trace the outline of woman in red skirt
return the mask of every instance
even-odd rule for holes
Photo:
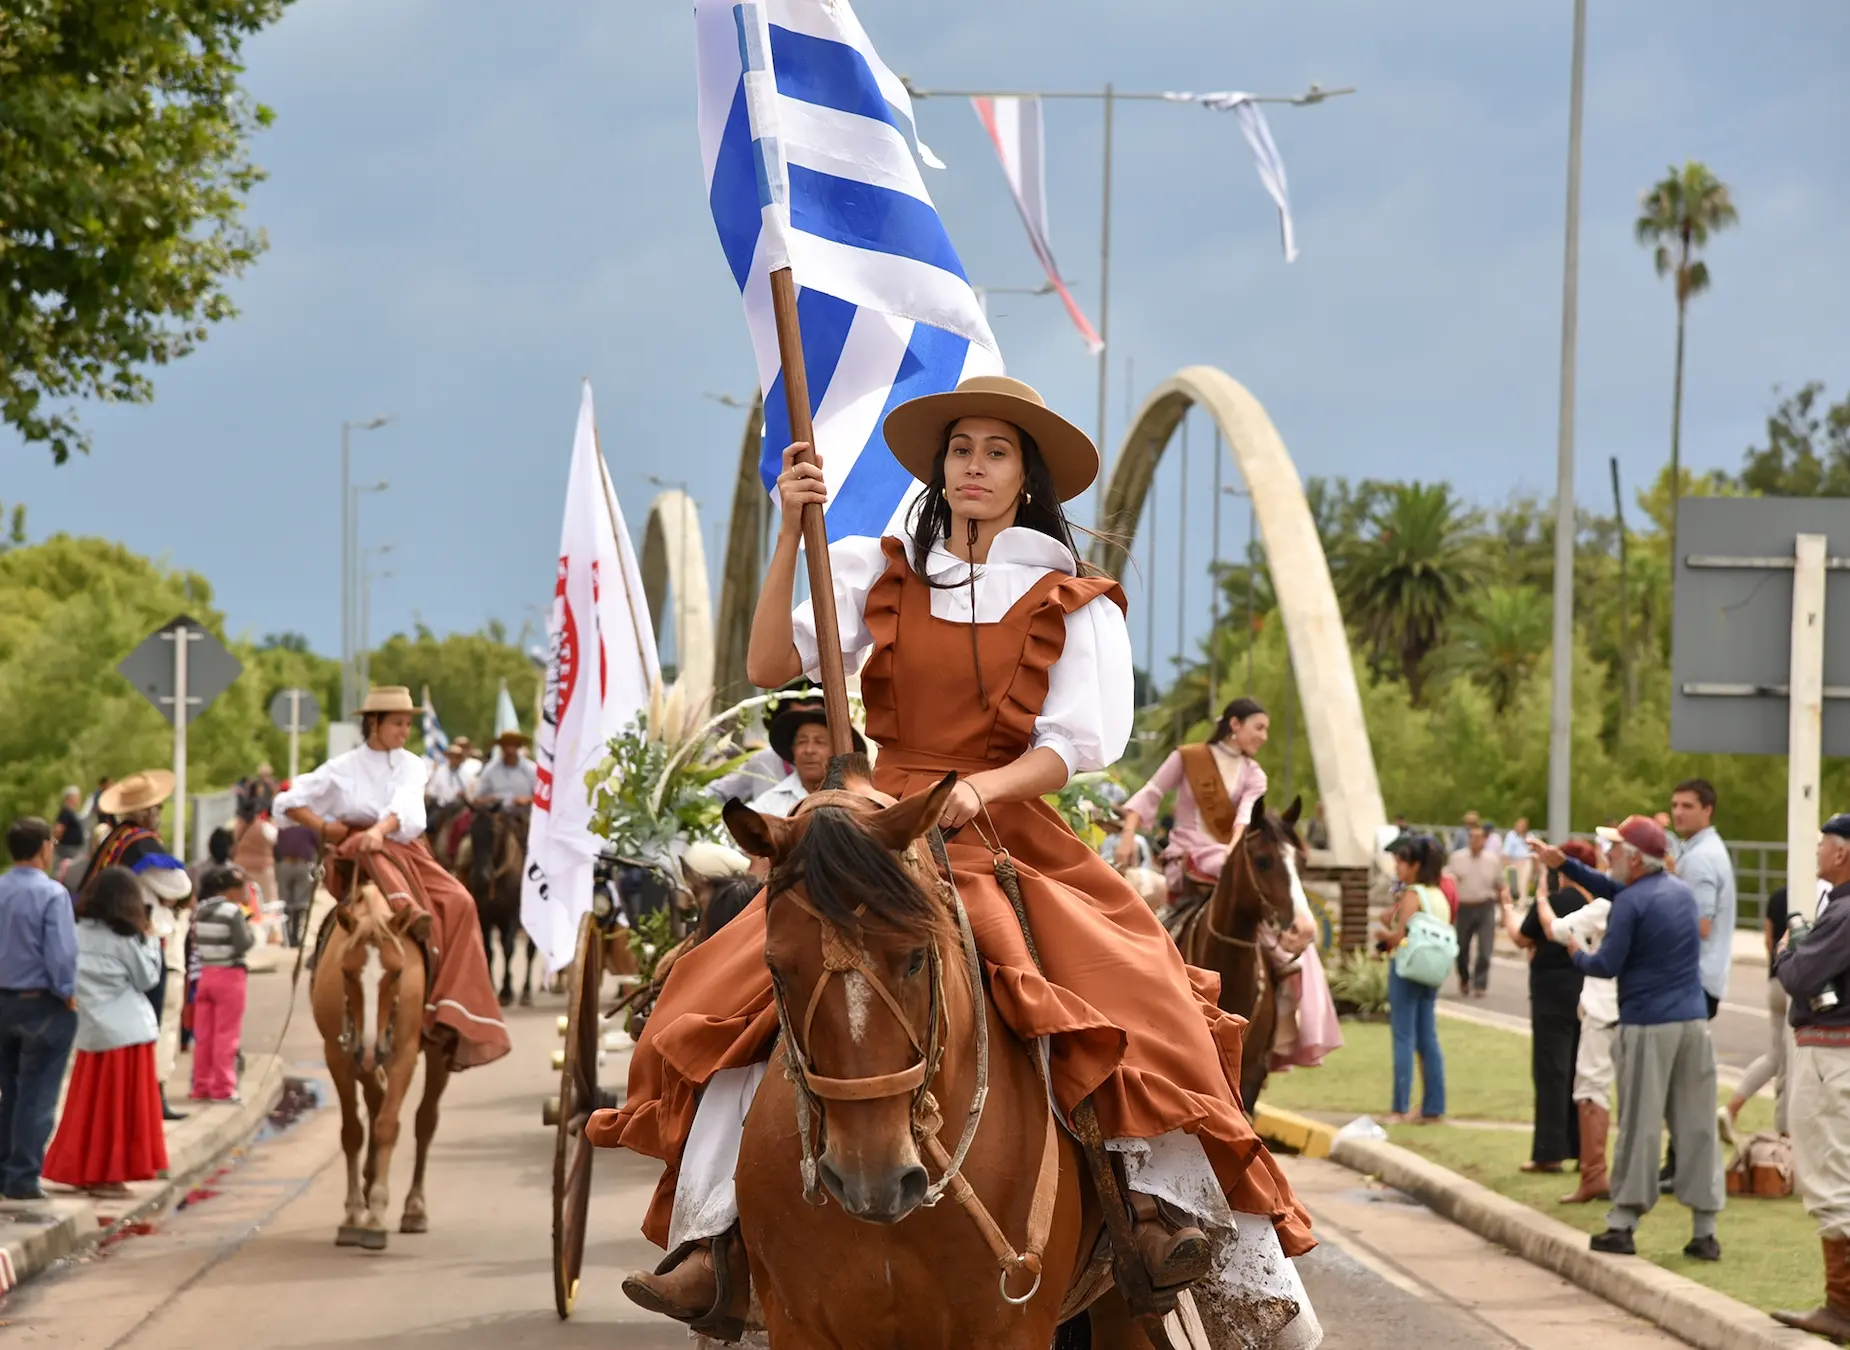
[[[164,975],[158,942],[150,933],[147,897],[137,876],[126,868],[108,866],[91,878],[78,905],[76,997],[79,1017],[75,1062],[61,1120],[41,1172],[46,1181],[83,1189],[98,1197],[126,1197],[128,1181],[151,1180],[168,1166],[155,1052],[158,1028],[147,994]]]

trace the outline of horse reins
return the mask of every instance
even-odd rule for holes
[[[1058,1176],[1057,1127],[1051,1102],[1024,1250],[1017,1252],[961,1172],[979,1126],[988,1094],[988,1027],[979,956],[970,922],[947,865],[939,887],[954,911],[972,1003],[976,1082],[956,1150],[947,1153],[937,1136],[945,1122],[929,1086],[941,1068],[944,1049],[940,1026],[949,1031],[942,957],[936,938],[928,946],[929,1010],[925,1036],[918,1035],[893,992],[870,964],[863,949],[845,939],[838,926],[792,889],[777,893],[819,922],[824,969],[805,1007],[801,1039],[795,1034],[781,981],[774,980],[774,999],[786,1046],[787,1075],[795,1086],[804,1196],[810,1204],[821,1204],[814,1123],[824,1120],[825,1101],[866,1101],[912,1095],[911,1130],[917,1143],[941,1175],[929,1185],[921,1205],[933,1208],[947,1191],[970,1217],[1000,1265],[999,1291],[1004,1301],[1019,1307],[1032,1299],[1041,1286],[1043,1256],[1050,1233]],[[832,1078],[815,1073],[807,1046],[814,1019],[830,978],[854,972],[867,982],[897,1020],[919,1058],[904,1071],[857,1078]],[[847,792],[823,792],[808,797],[799,814],[827,805],[865,811],[868,800]],[[1009,1294],[1008,1280],[1015,1271],[1028,1271],[1034,1282],[1020,1297]],[[912,871],[923,870],[912,848],[904,855]]]

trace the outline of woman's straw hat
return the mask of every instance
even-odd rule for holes
[[[360,710],[361,714],[386,713],[416,713],[418,709],[412,698],[409,688],[404,686],[376,686],[370,690]]]
[[[175,781],[172,771],[158,769],[135,773],[113,784],[99,795],[98,811],[113,816],[133,814],[153,808],[166,801],[173,793]]]
[[[1050,409],[1036,390],[1023,382],[995,374],[966,378],[952,391],[915,398],[896,407],[887,417],[883,431],[889,448],[901,465],[922,482],[930,483],[939,453],[944,449],[948,429],[961,418],[976,416],[995,418],[1013,424],[1034,440],[1062,502],[1073,499],[1093,483],[1099,471],[1099,455],[1088,435]]]

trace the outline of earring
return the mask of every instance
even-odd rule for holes
[[[1023,505],[1031,505],[1033,500],[1032,493],[1030,492],[1024,492],[1023,499]]]

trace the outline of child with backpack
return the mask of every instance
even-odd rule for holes
[[[1439,882],[1445,856],[1436,839],[1424,835],[1398,838],[1391,848],[1400,889],[1377,935],[1377,950],[1390,954],[1389,997],[1393,1053],[1393,1122],[1437,1123],[1446,1109],[1444,1063],[1436,1028],[1436,1005],[1439,989],[1455,966],[1458,950],[1457,936],[1449,918],[1450,908]],[[1417,1054],[1423,1087],[1419,1116],[1410,1115],[1414,1061]]]

